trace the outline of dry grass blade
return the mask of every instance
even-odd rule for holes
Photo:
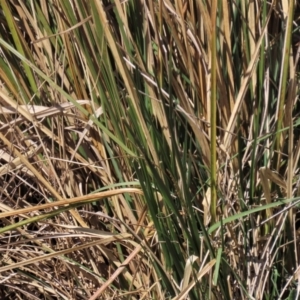
[[[50,208],[74,204],[80,202],[84,203],[86,201],[97,200],[101,200],[110,197],[125,193],[134,193],[142,195],[143,193],[141,190],[132,188],[124,188],[124,189],[102,192],[89,195],[82,196],[68,199],[64,199],[60,200],[54,202],[35,206],[18,210],[16,210],[9,212],[0,213],[0,218],[17,215],[26,213],[28,212],[37,211]]]
[[[115,272],[116,273],[112,274],[108,280],[102,286],[89,300],[94,300],[101,296],[109,286],[126,267],[135,257],[141,250],[142,248],[142,246],[138,245],[126,259],[122,264]]]
[[[203,276],[210,272],[213,266],[215,265],[216,261],[215,259],[205,265],[203,269],[200,270],[196,276],[196,278],[177,296],[172,299],[175,300],[184,300],[189,291],[193,288],[196,283],[200,281]]]
[[[103,244],[107,244],[116,241],[120,241],[125,240],[131,237],[131,235],[127,234],[120,234],[122,235],[107,238],[103,238],[103,239],[88,243],[78,246],[73,247],[73,248],[60,251],[41,256],[39,256],[35,258],[23,261],[18,263],[12,264],[2,267],[0,267],[0,272],[3,272],[7,270],[11,270],[28,265],[34,263],[55,257],[60,256],[87,248],[94,246]]]
[[[7,147],[12,149],[12,153],[27,167],[46,188],[50,191],[52,195],[61,201],[63,201],[62,197],[61,197],[48,181],[44,179],[44,178],[28,160],[24,155],[23,155],[16,149],[14,147],[8,139],[1,133],[0,134],[0,138],[4,143]],[[76,211],[72,210],[72,213],[75,218],[83,227],[87,227],[87,226],[80,216],[78,214]]]
[[[229,149],[232,139],[232,132],[234,132],[234,128],[236,125],[237,118],[239,114],[246,92],[254,71],[255,71],[255,67],[257,63],[260,50],[261,44],[264,38],[266,31],[268,28],[268,23],[271,16],[272,10],[270,9],[266,22],[256,46],[255,50],[251,56],[251,60],[243,77],[240,89],[236,98],[235,104],[233,108],[229,122],[225,132],[223,145],[224,144],[226,149]]]

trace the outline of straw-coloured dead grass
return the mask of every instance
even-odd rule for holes
[[[292,1],[122,1],[0,1],[0,251],[0,299],[299,299],[299,257],[300,253],[299,214],[299,79],[299,7]]]

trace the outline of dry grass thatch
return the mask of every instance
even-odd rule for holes
[[[300,7],[292,1],[154,1],[150,0],[104,1],[92,0],[86,1],[16,1],[2,0],[0,4],[0,238],[1,251],[0,278],[0,299],[298,299],[300,293],[299,242],[299,160],[300,154],[299,131],[299,25]]]

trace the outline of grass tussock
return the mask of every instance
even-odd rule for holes
[[[298,299],[300,270],[299,158],[300,154],[299,131],[299,34],[300,8],[292,1],[153,1],[148,0],[132,1],[17,1],[0,1],[0,250],[0,298],[10,299]]]

